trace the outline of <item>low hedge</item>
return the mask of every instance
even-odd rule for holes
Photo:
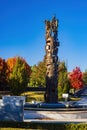
[[[44,124],[46,123],[31,123],[27,122],[29,123],[21,122],[23,123],[18,122],[20,123],[12,122],[0,122],[0,130],[22,130],[29,129],[27,130],[31,129],[35,129],[42,130],[42,129],[49,130],[59,130],[57,129],[62,130],[87,130],[87,124],[79,124],[81,123],[77,124],[59,124],[53,123],[55,124],[51,123],[46,124],[48,123]]]

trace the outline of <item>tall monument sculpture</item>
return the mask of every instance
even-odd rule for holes
[[[58,34],[58,21],[55,16],[54,18],[53,16],[52,21],[46,20],[45,19],[46,31],[46,37],[45,35],[46,43],[45,49],[46,53],[45,57],[46,63],[46,87],[45,98],[45,102],[48,103],[57,103],[58,101],[58,55],[57,57],[59,43],[57,38]]]

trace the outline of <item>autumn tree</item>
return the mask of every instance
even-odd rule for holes
[[[70,83],[72,88],[77,89],[79,89],[83,87],[82,73],[79,67],[75,67],[77,68],[73,69],[73,71],[69,73],[68,78],[69,76]]]
[[[45,61],[41,61],[43,62],[40,62],[36,65],[32,66],[31,70],[32,68],[32,74],[31,72],[30,79],[29,86],[36,87],[42,86],[46,86],[46,79],[45,81],[46,75],[46,68]]]
[[[17,59],[20,59],[23,65],[24,62],[26,70],[30,77],[31,72],[31,68],[27,63],[25,60],[26,59],[22,59],[24,58],[17,56],[19,57],[16,57],[8,58],[6,62],[9,70],[10,75],[11,74],[15,65],[17,61]]]
[[[58,96],[61,97],[62,97],[63,92],[64,93],[68,93],[70,88],[70,86],[68,78],[68,74],[66,65],[64,61],[62,62],[58,62]]]
[[[14,65],[15,66],[17,59],[17,57],[11,57],[13,58],[8,58],[6,62],[9,70],[9,75],[13,70]]]
[[[29,78],[31,71],[30,67],[23,58],[19,57],[16,57],[15,61],[15,65],[13,61],[12,63],[11,61],[12,65],[11,64],[9,65],[9,68],[11,68],[10,70],[11,71],[9,77],[9,84],[11,91],[13,95],[20,95],[25,89],[26,88],[29,81]],[[14,61],[14,59],[12,60]],[[10,66],[10,65],[12,66],[10,67]]]
[[[0,88],[5,89],[5,88],[8,84],[7,80],[8,74],[8,68],[5,60],[1,58],[0,59]]]

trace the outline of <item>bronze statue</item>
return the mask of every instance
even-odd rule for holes
[[[58,24],[58,20],[54,17],[53,16],[52,21],[46,20],[45,19],[46,29],[46,44],[45,49],[46,53],[45,57],[46,61],[46,87],[45,98],[45,102],[48,103],[57,103],[58,101],[58,57],[57,55],[59,43],[57,37]]]

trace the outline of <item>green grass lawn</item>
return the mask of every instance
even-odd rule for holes
[[[26,100],[27,102],[31,102],[32,100],[35,101],[42,101],[43,103],[44,99],[44,93],[40,92],[28,92],[20,94],[26,96]]]

